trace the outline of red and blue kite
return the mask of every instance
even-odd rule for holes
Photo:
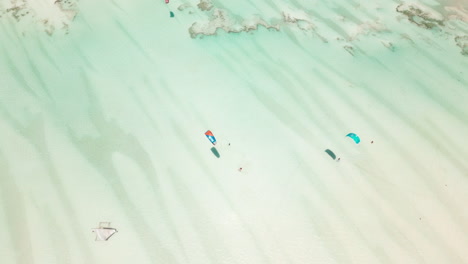
[[[205,132],[206,137],[208,138],[213,145],[216,145],[216,139],[213,134],[210,130],[209,130]]]

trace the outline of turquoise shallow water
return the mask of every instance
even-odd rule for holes
[[[0,2],[0,249],[3,263],[306,263],[465,263],[468,233],[467,188],[468,125],[467,58],[463,51],[468,33],[467,8],[456,2],[421,1],[422,16],[404,14],[409,6],[403,2],[332,1],[325,4],[315,1],[213,1],[210,11],[199,10],[198,1],[111,1],[78,1],[69,7],[43,2],[13,4],[8,1]],[[91,230],[101,221],[109,221],[120,231],[107,242],[95,242]],[[210,128],[218,139],[217,159],[203,133]],[[344,137],[349,132],[357,133],[363,140],[358,146]],[[323,150],[332,149],[342,161],[334,162]],[[417,25],[408,20],[427,22]]]

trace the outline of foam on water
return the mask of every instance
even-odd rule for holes
[[[466,205],[468,198],[468,111],[467,12],[467,7],[456,1],[304,1],[202,1],[145,1],[11,1],[1,0],[0,7],[0,254],[3,263],[406,263],[468,263],[468,211]],[[110,221],[119,232],[106,242],[96,244],[91,230],[101,221]],[[217,159],[203,133],[210,128],[219,141]],[[363,142],[358,145],[344,136],[350,132],[358,134]],[[333,161],[323,150],[331,149],[341,161]]]

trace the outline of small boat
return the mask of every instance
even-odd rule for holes
[[[101,222],[98,228],[93,228],[92,231],[93,232],[97,235],[96,236],[95,240],[98,241],[106,241],[113,235],[118,231],[114,228],[111,228],[110,226],[110,222]]]

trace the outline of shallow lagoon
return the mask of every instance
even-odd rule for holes
[[[467,57],[462,54],[467,32],[467,8],[456,2],[423,1],[418,5],[403,3],[399,10],[422,10],[423,14],[412,21],[444,21],[431,29],[411,22],[408,13],[396,12],[400,2],[375,1],[371,4],[336,0],[327,4],[307,1],[214,1],[209,11],[200,10],[198,1],[114,1],[99,1],[17,3],[15,10],[8,0],[0,4],[0,92],[0,253],[3,263],[385,263],[467,263],[468,212],[466,208],[468,157]],[[119,232],[106,242],[96,242],[91,231],[102,221],[110,221]],[[203,133],[210,128],[217,138],[216,157]],[[344,136],[352,131],[363,140],[358,145]],[[330,148],[341,160],[337,163],[324,152]]]

